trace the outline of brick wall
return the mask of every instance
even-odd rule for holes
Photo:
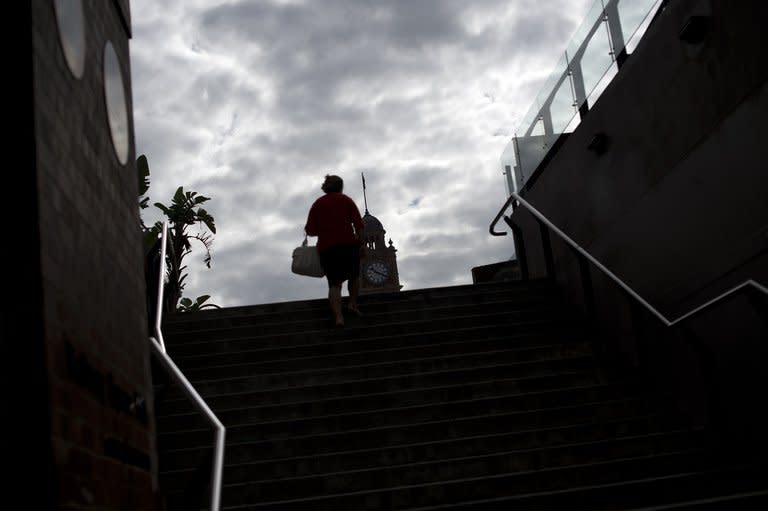
[[[43,340],[48,385],[51,441],[60,509],[155,509],[154,426],[152,422],[151,381],[135,159],[131,99],[128,2],[84,1],[85,64],[82,76],[77,79],[69,69],[61,45],[53,1],[32,2],[33,79],[42,293]],[[129,148],[127,164],[120,164],[113,148],[105,103],[103,70],[104,48],[108,40],[113,44],[122,69],[128,110]]]

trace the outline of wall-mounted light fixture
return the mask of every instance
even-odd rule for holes
[[[607,149],[609,144],[609,140],[606,134],[602,132],[597,132],[593,137],[587,147],[587,149],[593,152],[598,155],[605,153]]]
[[[699,44],[705,39],[710,27],[710,20],[709,16],[695,15],[689,18],[684,25],[679,34],[679,38],[683,41],[689,44]]]

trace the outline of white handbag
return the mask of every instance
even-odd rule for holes
[[[322,278],[325,274],[320,262],[319,254],[316,246],[308,245],[306,235],[302,244],[294,249],[292,256],[292,272],[299,275]]]

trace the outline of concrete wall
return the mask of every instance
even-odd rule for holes
[[[762,1],[672,0],[588,114],[548,163],[525,196],[530,203],[671,320],[750,278],[768,286],[768,145],[765,141],[768,101],[768,33],[758,20],[768,19],[768,4]],[[758,388],[768,388],[768,379],[753,368],[768,361],[768,338],[766,301],[752,292],[732,298],[675,329],[661,328],[659,321],[636,306],[616,285],[593,267],[590,272],[598,330],[615,362],[634,368],[649,378],[694,421],[711,422],[716,406],[726,406],[719,417],[729,416],[723,428],[750,436],[753,426],[737,419],[736,396],[759,399]],[[586,312],[589,308],[581,288],[582,280],[573,251],[552,234],[558,279],[574,302]],[[545,275],[538,223],[520,207],[511,217],[523,229],[532,277]],[[690,44],[679,39],[679,33],[691,15],[710,16],[710,30],[701,44]],[[606,133],[609,143],[606,153],[596,154],[586,148],[596,133]],[[752,409],[751,424],[767,425],[765,413]],[[721,328],[704,327],[714,321]]]
[[[31,20],[33,81],[34,165],[37,193],[25,198],[37,206],[40,257],[38,279],[41,292],[42,343],[44,359],[41,372],[47,380],[48,418],[54,482],[52,499],[59,509],[157,509],[154,431],[145,291],[133,133],[129,48],[130,27],[128,1],[83,1],[86,49],[84,72],[79,79],[70,72],[62,50],[53,1],[32,1]],[[113,148],[105,103],[103,70],[104,48],[108,40],[114,45],[122,70],[128,110],[129,147],[127,163],[120,164]]]

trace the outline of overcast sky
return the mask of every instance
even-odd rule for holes
[[[327,297],[326,280],[297,276],[290,272],[291,250],[302,241],[308,208],[319,195],[324,175],[333,172],[345,179],[345,191],[364,212],[361,173],[365,173],[369,211],[383,224],[396,249],[403,290],[471,283],[471,267],[507,260],[515,254],[511,236],[491,237],[487,227],[506,198],[499,158],[507,142],[594,0],[163,0],[131,0],[133,35],[130,45],[136,152],[147,156],[150,167],[150,200],[169,204],[178,185],[212,199],[203,205],[216,220],[211,269],[201,264],[204,252],[198,244],[187,258],[189,275],[184,296],[210,295],[222,307]],[[162,217],[153,206],[141,214],[148,225]]]

